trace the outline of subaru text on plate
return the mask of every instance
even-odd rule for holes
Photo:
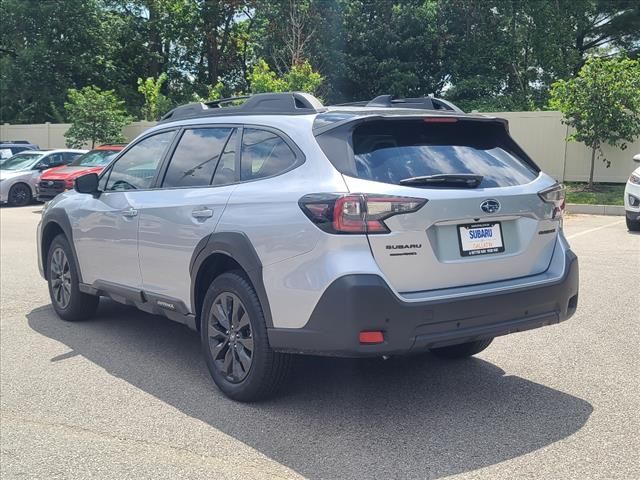
[[[447,358],[467,357],[486,349],[494,337],[562,322],[575,314],[578,298],[578,262],[563,233],[564,188],[542,172],[509,135],[506,120],[463,112],[448,102],[435,98],[401,99],[383,95],[369,102],[327,107],[302,92],[252,95],[237,107],[237,99],[187,105],[172,110],[160,123],[133,141],[100,176],[91,174],[75,179],[75,189],[56,197],[45,209],[38,231],[39,266],[48,283],[54,309],[61,318],[74,321],[92,317],[101,295],[182,322],[200,333],[203,352],[213,380],[228,397],[249,402],[273,393],[289,372],[293,353],[354,357],[409,354],[428,350]]]

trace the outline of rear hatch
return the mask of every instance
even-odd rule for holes
[[[549,266],[561,221],[561,213],[556,204],[543,200],[539,193],[554,185],[554,180],[543,174],[509,136],[505,123],[498,120],[447,117],[373,118],[321,134],[316,138],[330,160],[336,155],[337,137],[342,136],[350,147],[347,160],[343,154],[333,163],[342,172],[349,191],[371,198],[390,196],[426,200],[421,207],[414,211],[389,216],[383,221],[389,231],[385,233],[367,234],[372,253],[387,280],[394,289],[403,293],[466,286],[524,277],[544,272]]]

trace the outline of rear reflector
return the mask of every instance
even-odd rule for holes
[[[359,335],[359,340],[361,344],[375,344],[384,342],[384,337],[382,331],[362,331]]]

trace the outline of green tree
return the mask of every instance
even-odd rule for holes
[[[103,55],[104,39],[101,34],[100,10],[96,0],[41,1],[29,0],[1,0],[0,5],[0,17],[3,23],[0,32],[0,121],[25,122],[63,121],[60,117],[68,88],[97,82],[105,70],[103,66]]]
[[[65,134],[67,146],[78,148],[90,142],[92,149],[98,143],[120,142],[125,140],[122,134],[122,130],[132,119],[126,112],[123,101],[119,100],[111,90],[103,91],[93,85],[80,90],[72,89],[68,90],[68,100],[65,104],[65,109],[72,125]]]
[[[273,71],[271,69],[264,59],[260,58],[256,63],[248,76],[248,82],[252,93],[277,92],[281,92],[286,91],[287,83]]]
[[[287,72],[280,76],[276,72],[272,71],[264,59],[259,59],[254,66],[248,78],[251,93],[298,91],[314,94],[315,95],[322,83],[323,78],[318,72],[314,71],[308,61],[304,60],[300,64],[292,66]]]
[[[640,134],[640,61],[624,58],[602,59],[594,58],[588,60],[580,70],[577,77],[569,80],[560,80],[552,85],[550,106],[561,111],[564,117],[563,122],[576,129],[569,139],[583,143],[591,149],[591,162],[588,188],[593,188],[593,178],[596,153],[610,166],[610,162],[604,156],[601,147],[606,144],[623,149]]]
[[[142,110],[143,118],[148,121],[154,121],[159,119],[169,108],[169,104],[167,99],[161,92],[161,88],[168,78],[166,74],[163,73],[156,79],[149,77],[144,80],[142,78],[138,78],[138,90],[143,96],[145,100]]]

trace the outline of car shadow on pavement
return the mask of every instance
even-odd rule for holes
[[[352,360],[300,356],[294,375],[281,395],[269,401],[255,404],[242,404],[227,400],[211,381],[199,349],[199,336],[181,325],[103,299],[97,317],[89,322],[72,324],[59,320],[49,305],[36,308],[27,315],[30,327],[39,333],[67,345],[72,351],[51,359],[58,362],[79,354],[113,375],[254,448],[269,457],[309,478],[404,478],[435,479],[492,465],[529,453],[572,435],[584,425],[592,412],[592,406],[584,400],[516,376],[507,375],[497,366],[477,358],[459,361],[442,361],[429,354],[405,358]]]

